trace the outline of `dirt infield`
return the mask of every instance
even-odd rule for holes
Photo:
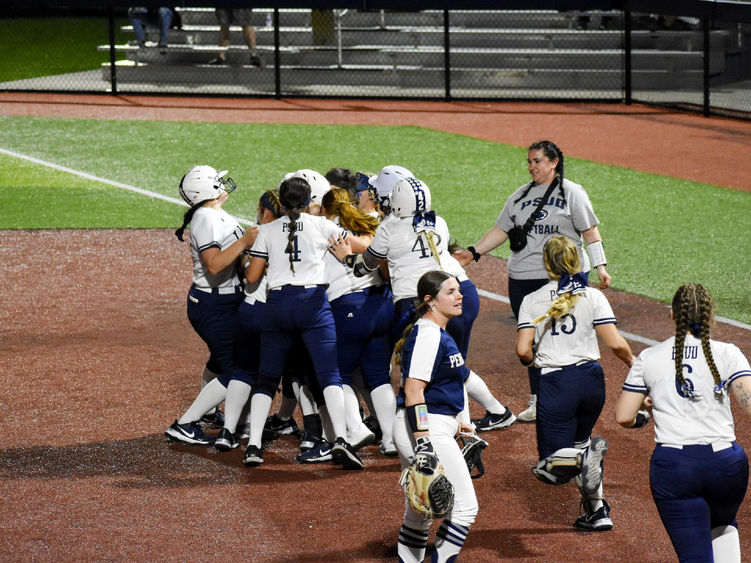
[[[365,472],[345,472],[330,465],[302,466],[293,462],[298,443],[289,436],[270,444],[263,467],[243,468],[240,449],[223,455],[211,448],[170,445],[162,432],[194,399],[207,350],[188,324],[184,308],[191,267],[187,250],[168,230],[59,231],[0,231],[0,244],[5,251],[0,267],[0,358],[4,367],[0,403],[4,411],[0,444],[0,559],[4,561],[140,560],[203,561],[215,558],[268,562],[395,561],[396,538],[401,520],[402,493],[396,484],[399,462],[379,455],[374,445],[363,450]],[[59,99],[1,94],[0,114],[55,115],[109,117],[144,119],[177,119],[170,106],[191,119],[267,121],[274,115],[296,122],[386,122],[406,122],[408,118],[430,127],[450,121],[451,130],[479,135],[479,121],[492,127],[482,137],[522,145],[537,137],[563,138],[558,123],[564,121],[587,137],[567,151],[575,156],[668,174],[666,152],[696,155],[696,171],[686,164],[673,175],[740,188],[711,170],[700,170],[699,157],[715,149],[714,163],[751,137],[751,124],[638,108],[611,106],[606,118],[597,107],[544,106],[494,105],[493,111],[466,111],[467,104],[400,105],[395,102],[369,109],[372,102],[267,101],[84,97]],[[552,487],[536,482],[529,469],[536,460],[534,425],[518,423],[507,430],[487,433],[486,475],[475,482],[481,509],[462,554],[462,561],[675,561],[675,557],[648,491],[648,462],[653,442],[651,428],[627,431],[614,425],[613,404],[627,369],[609,354],[604,355],[609,398],[596,432],[610,439],[604,487],[616,527],[605,534],[575,532],[571,525],[578,513],[578,492],[574,486]],[[483,297],[467,362],[515,412],[525,407],[527,392],[526,374],[514,357],[515,323],[506,304]],[[658,341],[668,336],[672,327],[665,305],[616,291],[607,291],[622,330]],[[506,295],[505,262],[488,256],[467,270],[480,289]],[[718,324],[712,337],[734,343],[751,356],[751,332]],[[746,502],[739,515],[742,551],[751,554],[751,509]],[[600,150],[617,137],[619,152],[595,158],[597,146],[587,125],[597,123]],[[739,443],[751,446],[751,422],[737,417]],[[661,153],[639,167],[627,164],[637,153]],[[625,123],[644,125],[645,131],[627,132]],[[665,137],[673,130],[683,134],[674,140]],[[473,402],[473,416],[483,414]],[[632,342],[635,353],[644,345]],[[609,123],[617,133],[603,130]]]

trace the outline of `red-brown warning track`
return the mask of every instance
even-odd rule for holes
[[[5,250],[0,266],[0,359],[4,368],[0,396],[3,418],[0,442],[0,560],[149,560],[200,561],[216,558],[261,561],[395,561],[396,537],[401,518],[402,494],[397,486],[398,462],[380,456],[372,445],[364,450],[365,472],[345,472],[328,465],[300,466],[293,461],[298,444],[289,436],[271,444],[262,468],[244,469],[239,449],[223,455],[210,448],[169,445],[162,432],[194,398],[206,349],[187,323],[184,300],[189,280],[189,255],[168,230],[0,232],[0,246]],[[257,100],[28,95],[0,93],[0,114],[109,118],[315,123],[413,124],[524,146],[540,138],[552,138],[573,156],[742,189],[742,178],[726,166],[729,155],[743,154],[751,135],[751,124],[640,107],[548,104],[494,104],[288,100]],[[611,410],[627,368],[605,353],[609,398],[596,431],[610,439],[604,486],[616,528],[603,534],[574,532],[571,525],[578,512],[578,493],[573,485],[550,487],[535,481],[529,469],[536,459],[534,426],[521,424],[487,435],[486,476],[475,482],[481,509],[463,552],[463,561],[672,561],[676,559],[648,492],[648,461],[653,442],[651,428],[630,432],[615,426]],[[515,412],[526,406],[527,377],[513,355],[514,323],[508,305],[483,297],[468,362]],[[660,341],[672,331],[665,305],[615,291],[607,291],[623,331]],[[468,269],[479,288],[505,295],[505,262],[488,256]],[[713,337],[735,343],[751,356],[750,332],[718,324]],[[751,554],[751,510],[746,502],[739,516],[742,551]],[[737,435],[742,444],[751,448],[751,423],[737,414]],[[473,416],[483,414],[473,402]]]

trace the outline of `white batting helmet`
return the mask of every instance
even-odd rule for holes
[[[326,192],[330,191],[331,186],[324,176],[314,170],[308,169],[301,169],[296,172],[285,175],[285,180],[293,177],[302,178],[306,180],[310,186],[311,190],[311,202],[316,203],[320,205],[323,197]]]
[[[369,182],[376,190],[379,198],[388,198],[396,183],[403,178],[414,176],[412,172],[405,168],[397,165],[389,165],[384,167],[374,176],[370,177]]]
[[[224,190],[228,193],[232,192],[236,187],[234,181],[230,177],[224,178],[228,171],[227,170],[219,171],[212,167],[207,165],[199,165],[194,167],[185,174],[180,183],[179,188],[179,193],[186,203],[192,206],[207,200],[216,199]]]
[[[427,185],[416,178],[412,177],[407,177],[400,180],[394,185],[390,198],[391,213],[398,217],[409,217],[430,211],[431,205],[431,194]]]

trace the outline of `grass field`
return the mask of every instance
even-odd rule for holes
[[[241,217],[254,218],[257,198],[264,190],[276,186],[285,172],[310,167],[323,172],[336,165],[374,173],[387,163],[406,166],[431,187],[434,208],[447,220],[453,237],[464,246],[474,243],[493,223],[509,194],[528,180],[525,149],[414,127],[335,126],[116,121],[0,117],[4,137],[0,147],[175,198],[179,179],[192,166],[201,162],[228,169],[239,186],[225,208]],[[751,212],[751,194],[729,189],[575,159],[566,159],[566,176],[586,187],[600,221],[615,288],[668,302],[678,283],[694,281],[706,284],[715,295],[720,315],[751,324],[751,281],[747,274],[751,243],[744,227]],[[0,229],[105,228],[173,228],[180,225],[184,207],[0,154]],[[494,253],[505,258],[509,251],[506,244]]]
[[[1,24],[4,33],[0,33],[0,51],[3,55],[0,59],[0,82],[97,69],[104,62],[109,60],[109,52],[97,52],[97,46],[109,42],[107,16],[101,17],[59,17],[3,19]],[[121,25],[127,24],[127,19],[120,18],[116,19],[116,42],[122,43],[128,39],[119,29]]]

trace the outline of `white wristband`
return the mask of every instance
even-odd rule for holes
[[[607,263],[602,243],[602,241],[595,241],[597,242],[588,243],[587,248],[593,267],[596,267],[602,265],[606,265]]]

